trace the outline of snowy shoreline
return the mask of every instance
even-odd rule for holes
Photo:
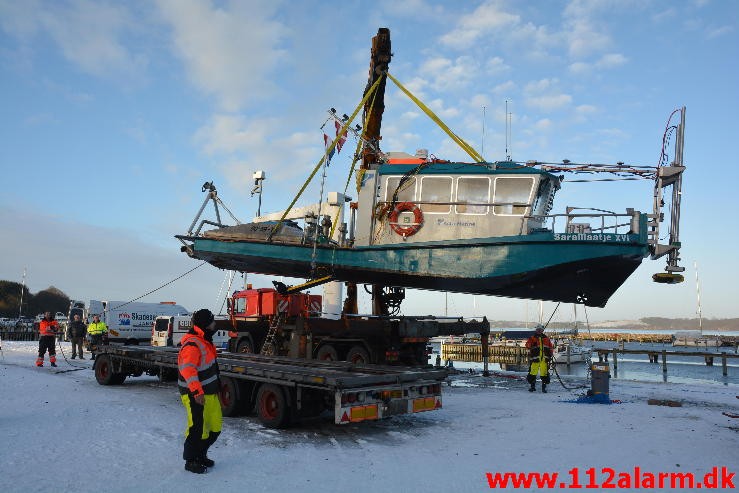
[[[689,472],[701,476],[720,466],[736,467],[739,462],[739,420],[726,417],[721,412],[739,413],[736,387],[730,386],[611,381],[611,398],[622,402],[613,405],[577,404],[570,401],[584,391],[568,392],[554,380],[548,394],[526,392],[522,379],[499,374],[486,378],[479,375],[455,375],[452,386],[443,386],[444,408],[437,411],[339,427],[324,417],[284,431],[264,428],[255,417],[225,418],[223,433],[211,452],[217,465],[204,476],[186,473],[180,456],[185,417],[175,387],[150,377],[131,378],[122,386],[105,387],[98,385],[91,370],[54,372],[73,369],[58,351],[59,369],[34,367],[36,342],[3,342],[2,346],[0,389],[5,397],[0,409],[0,436],[4,445],[0,467],[2,490],[9,492],[57,491],[96,492],[153,491],[304,491],[308,492],[491,491],[485,474],[499,472],[557,472],[564,476],[574,468],[611,468],[616,471]],[[647,399],[680,401],[683,407],[649,406]],[[73,365],[91,367],[91,360],[72,360]],[[566,383],[586,385],[583,378],[567,378]]]

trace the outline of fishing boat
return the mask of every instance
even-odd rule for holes
[[[373,40],[370,76],[362,101],[351,117],[338,117],[333,109],[329,112],[336,122],[337,134],[327,154],[350,129],[359,108],[364,108],[364,130],[357,135],[362,164],[356,171],[357,201],[338,193],[302,215],[290,214],[300,192],[284,212],[243,224],[222,224],[218,206],[223,206],[211,181],[202,188],[215,205],[217,221],[199,221],[205,203],[186,234],[177,236],[186,254],[224,269],[297,278],[543,300],[602,306],[638,267],[644,258],[668,256],[667,271],[654,276],[656,281],[670,283],[681,281],[678,251],[679,192],[682,174],[682,137],[685,110],[681,109],[675,160],[670,166],[586,165],[509,160],[487,161],[449,129],[388,72],[390,57],[389,31],[381,29]],[[423,149],[414,153],[384,152],[378,146],[385,85],[388,78],[417,103],[471,158],[471,162],[440,160]],[[600,172],[623,177],[655,180],[654,210],[648,214],[629,207],[622,213],[568,207],[562,213],[553,213],[554,201],[567,172]],[[674,187],[669,244],[659,244],[665,187]],[[327,164],[327,156],[322,157],[311,176]],[[344,206],[349,203],[349,225],[343,222]],[[217,227],[202,232],[205,224]]]
[[[562,340],[557,340],[554,344],[554,348],[552,361],[556,364],[565,364],[586,362],[590,360],[593,351],[592,347],[581,345],[570,339],[564,339]]]

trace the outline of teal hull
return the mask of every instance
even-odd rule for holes
[[[308,245],[295,245],[254,241],[227,241],[193,237],[179,237],[192,245],[188,254],[220,268],[256,273],[303,278],[311,278],[330,274],[340,281],[487,295],[583,303],[590,306],[604,306],[608,299],[639,265],[650,250],[640,235],[593,234],[587,235],[554,235],[550,232],[529,235],[481,239],[344,248],[322,245],[315,248]]]

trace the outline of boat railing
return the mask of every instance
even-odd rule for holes
[[[612,233],[616,234],[623,233],[633,234],[639,232],[639,219],[640,213],[628,208],[626,213],[618,213],[596,209],[587,209],[594,212],[583,212],[573,213],[572,211],[582,209],[568,207],[565,214],[535,215],[525,216],[522,225],[522,232],[531,231],[531,223],[536,224],[538,229],[546,229],[556,233],[573,233],[578,234],[601,233]]]

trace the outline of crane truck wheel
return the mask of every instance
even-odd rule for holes
[[[126,378],[126,374],[114,373],[112,361],[109,355],[98,355],[97,360],[96,358],[94,369],[97,382],[102,385],[115,385],[122,384]]]
[[[347,354],[346,361],[350,362],[354,364],[367,364],[371,363],[370,356],[368,352],[364,347],[360,346],[354,346],[350,348]]]
[[[290,412],[287,404],[287,400],[282,387],[272,384],[263,384],[258,391],[256,407],[258,416],[261,422],[266,426],[270,428],[284,428],[289,424]]]
[[[323,361],[339,361],[338,352],[335,347],[329,344],[327,344],[320,347],[317,351],[316,355],[316,359]]]
[[[243,339],[238,343],[237,348],[237,352],[240,353],[250,353],[248,354],[254,353],[253,345],[251,341],[248,339]]]

